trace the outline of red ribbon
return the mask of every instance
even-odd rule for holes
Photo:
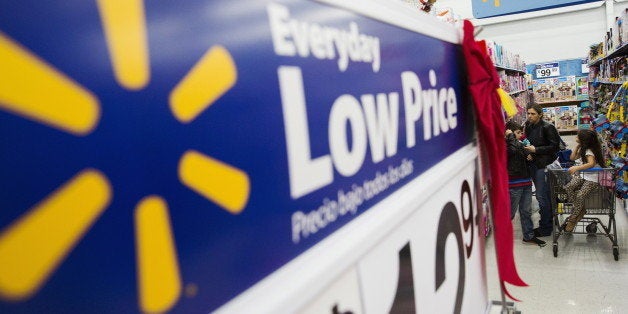
[[[505,287],[505,282],[517,286],[528,286],[520,277],[516,268],[513,249],[513,230],[510,218],[510,201],[508,189],[507,159],[505,142],[503,138],[504,130],[504,117],[500,98],[497,92],[499,86],[499,77],[492,62],[485,49],[481,44],[475,41],[474,34],[474,27],[470,21],[464,20],[464,36],[462,45],[469,81],[469,91],[473,99],[481,145],[486,152],[490,173],[490,194],[494,232],[494,239],[497,257],[497,263],[500,283],[505,294],[513,300],[518,300],[512,297]]]

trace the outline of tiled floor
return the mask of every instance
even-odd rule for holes
[[[515,304],[516,309],[524,313],[628,313],[628,221],[628,213],[624,208],[624,202],[618,199],[616,215],[619,249],[619,261],[614,260],[611,243],[608,238],[601,236],[573,235],[562,236],[558,241],[558,257],[553,257],[552,244],[552,237],[543,237],[547,244],[544,248],[522,243],[521,229],[518,214],[513,223],[515,257],[519,274],[530,287],[509,287],[510,293],[522,301]],[[486,247],[487,275],[489,298],[493,300],[501,300],[497,272],[493,237],[487,238]],[[499,313],[499,308],[493,306],[490,313]],[[538,219],[538,213],[532,219]]]
[[[515,257],[519,274],[530,286],[522,288],[511,286],[509,290],[513,296],[523,301],[515,303],[515,308],[523,313],[628,313],[628,299],[625,294],[628,289],[628,213],[622,208],[624,203],[618,203],[616,216],[618,233],[619,253],[619,261],[614,260],[611,243],[608,238],[600,236],[574,235],[561,237],[558,241],[558,257],[553,257],[552,244],[552,237],[541,238],[549,243],[543,248],[522,243],[518,216],[514,222]],[[493,240],[489,238],[486,245],[487,273],[490,300],[501,300],[496,265]]]

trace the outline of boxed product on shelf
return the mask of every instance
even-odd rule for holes
[[[536,103],[543,103],[558,102],[573,101],[577,100],[576,93],[576,76],[566,76],[554,78],[532,80],[532,84],[534,95],[534,99]]]
[[[497,64],[495,49],[495,43],[489,40],[485,40],[484,42],[485,42],[487,53],[493,63],[493,64]]]
[[[586,100],[589,98],[588,91],[589,90],[588,85],[588,77],[584,76],[580,76],[582,77],[576,77],[576,99],[579,100]]]
[[[553,79],[538,79],[532,81],[532,87],[534,98],[534,103],[541,103],[552,102],[554,98],[554,88]]]
[[[578,106],[572,105],[574,106],[565,106],[555,107],[556,116],[555,117],[555,126],[559,132],[570,131],[577,131],[578,127]]]
[[[546,107],[548,108],[543,108],[543,117],[542,115],[543,120],[555,126],[556,126],[556,113],[557,115],[556,109],[558,108],[554,107]]]
[[[579,120],[578,122],[579,107],[575,105],[568,106],[563,106],[549,107],[543,108],[543,120],[554,125],[559,132],[570,132],[578,130]]]
[[[628,61],[625,56],[620,56],[618,57],[610,58],[602,60],[597,67],[593,74],[593,79],[594,78],[601,82],[623,82],[628,75]]]
[[[575,76],[568,76],[564,77],[559,77],[555,79],[555,84],[554,91],[555,89],[554,97],[554,101],[569,101],[576,100],[576,83]]]
[[[590,46],[589,56],[589,60],[592,62],[599,59],[603,57],[604,55],[603,43],[601,42],[597,43]]]
[[[593,110],[590,105],[590,101],[585,101],[580,104],[580,109],[578,115],[578,128],[581,129],[590,129],[592,125],[591,125],[593,118],[594,111]]]
[[[614,47],[612,38],[613,36],[612,32],[612,28],[610,28],[609,31],[606,32],[606,35],[604,39],[605,46],[605,50],[606,54],[607,55],[615,50],[615,45]]]

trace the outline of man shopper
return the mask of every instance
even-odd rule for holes
[[[536,196],[539,206],[541,218],[539,222],[539,228],[534,230],[535,236],[542,237],[551,235],[552,231],[552,211],[550,201],[550,194],[546,166],[556,160],[559,149],[560,137],[555,127],[542,119],[543,114],[542,107],[537,104],[528,105],[527,112],[527,120],[525,124],[525,134],[531,145],[525,147],[524,149],[531,154],[532,158],[530,165],[530,169],[536,192]]]

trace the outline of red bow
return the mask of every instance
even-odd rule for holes
[[[472,97],[474,104],[481,146],[487,152],[486,156],[489,166],[491,183],[490,188],[491,204],[494,229],[494,239],[497,256],[497,263],[501,286],[504,292],[513,300],[517,300],[510,295],[505,286],[505,282],[517,286],[528,286],[519,276],[514,262],[513,245],[513,231],[510,216],[510,204],[508,188],[507,159],[505,143],[503,139],[504,125],[504,116],[500,99],[497,90],[500,86],[499,78],[491,60],[486,51],[474,38],[474,27],[470,21],[464,20],[464,37],[462,45],[469,81],[469,91]]]

